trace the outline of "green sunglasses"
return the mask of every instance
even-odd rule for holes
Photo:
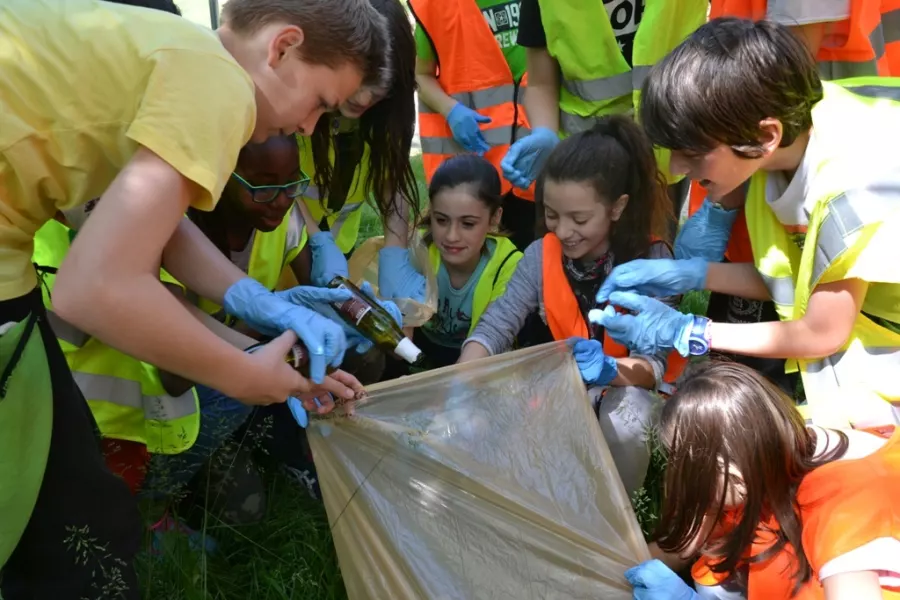
[[[289,199],[294,199],[302,195],[308,189],[310,182],[310,177],[301,171],[301,179],[293,182],[282,185],[271,185],[255,186],[251,184],[238,174],[233,172],[232,176],[249,192],[254,203],[264,204],[272,202],[283,192]]]

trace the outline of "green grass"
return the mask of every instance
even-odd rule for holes
[[[360,242],[371,237],[383,235],[383,225],[382,220],[377,210],[373,204],[370,202],[362,207],[363,213],[361,219],[359,241]],[[422,159],[421,155],[411,156],[410,162],[415,175],[420,199],[420,208],[426,207],[428,202],[428,189],[426,184]]]
[[[143,598],[156,600],[334,600],[346,598],[324,508],[321,503],[314,501],[281,474],[267,476],[268,505],[266,518],[260,524],[237,527],[227,525],[212,511],[202,511],[201,529],[218,542],[218,551],[211,555],[192,551],[185,536],[167,535],[162,552],[155,556],[150,554],[150,539],[148,535],[137,563]],[[645,485],[633,498],[635,511],[646,536],[655,528],[660,511],[662,471],[664,460],[653,435],[649,435],[653,456]],[[367,205],[364,209],[360,239],[382,234],[382,223],[373,207]],[[704,315],[708,298],[707,293],[690,293],[684,297],[681,310]],[[421,160],[420,155],[412,159],[424,205],[427,194]],[[161,509],[158,505],[144,505],[147,528],[159,517]]]
[[[245,600],[329,600],[346,598],[323,506],[298,489],[284,477],[279,475],[271,478],[268,487],[267,517],[257,525],[234,527],[225,524],[213,513],[205,511],[204,531],[218,542],[218,550],[210,555],[191,550],[186,536],[168,535],[158,556],[151,556],[149,535],[138,561],[138,568],[143,598],[157,600]],[[148,515],[147,526],[153,521]]]

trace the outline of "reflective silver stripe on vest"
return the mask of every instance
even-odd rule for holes
[[[864,76],[878,76],[877,62],[885,55],[885,33],[883,27],[883,15],[882,22],[869,34],[869,41],[874,51],[875,59],[867,61],[820,61],[818,65],[820,76],[827,80],[834,80]]]
[[[845,88],[855,94],[869,98],[882,99],[882,98],[896,101],[900,101],[900,86],[867,85],[857,86],[849,85]]]
[[[598,123],[600,118],[606,115],[601,114],[586,117],[566,112],[560,109],[560,129],[570,135],[576,134],[590,129]],[[629,116],[633,116],[633,109],[623,113],[616,113]]]
[[[640,90],[648,74],[651,67],[647,66],[639,66],[625,73],[589,80],[571,80],[563,78],[561,82],[562,87],[571,94],[584,101],[589,103],[605,101],[632,94],[636,90]]]
[[[841,256],[850,246],[847,239],[867,224],[880,221],[891,211],[900,206],[900,172],[892,172],[871,182],[865,187],[845,192],[841,194],[828,203],[825,214],[817,233],[815,254],[810,284],[810,289],[814,288],[831,264]]]
[[[460,154],[467,152],[451,138],[435,137],[422,137],[421,142],[422,152],[428,154]],[[481,132],[486,142],[492,146],[506,145],[511,143],[513,135],[513,127],[512,125],[483,130]]]
[[[760,273],[761,276],[770,294],[772,299],[776,304],[787,307],[793,306],[794,300],[794,284],[793,280],[790,276],[784,277],[775,277]]]
[[[103,401],[143,411],[145,419],[159,421],[171,421],[195,414],[197,409],[192,389],[178,397],[162,396],[143,396],[140,383],[135,381],[104,375],[73,371],[73,377],[86,399]]]
[[[471,92],[461,92],[449,95],[454,99],[470,109],[476,110],[488,108],[514,101],[516,87],[513,83]],[[437,112],[428,106],[421,100],[418,104],[420,114],[436,114]]]
[[[331,231],[335,235],[350,214],[361,207],[365,203],[361,202],[353,202],[351,203],[345,203],[338,212],[339,217],[331,227]],[[309,186],[302,196],[305,198],[313,200],[320,200],[318,189],[316,186]],[[331,212],[326,215],[330,216],[336,213]]]
[[[900,9],[895,9],[881,15],[881,22],[883,30],[884,41],[886,44],[900,41]]]
[[[861,350],[866,353],[866,361],[872,361],[872,370],[887,373],[895,373],[900,366],[900,347],[865,347]],[[840,351],[822,360],[806,363],[806,370],[812,374],[818,374],[827,369],[834,369],[839,378],[841,368],[841,360],[845,355],[847,351]],[[840,386],[840,380],[836,383]],[[854,348],[854,352],[859,351]]]
[[[56,337],[76,347],[80,348],[84,346],[91,337],[90,335],[86,333],[62,319],[52,311],[48,310],[47,313],[48,321]]]
[[[354,202],[352,203],[345,203],[342,207],[336,219],[330,228],[333,237],[337,237],[338,234],[344,223],[353,212],[361,208],[364,203],[362,202]]]

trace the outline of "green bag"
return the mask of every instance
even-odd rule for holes
[[[37,324],[38,316],[33,314],[0,335],[0,569],[6,563],[19,541],[29,521],[40,490],[49,452],[52,428],[53,401],[51,377],[45,349]]]

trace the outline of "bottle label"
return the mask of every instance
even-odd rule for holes
[[[371,310],[371,306],[356,297],[352,297],[340,304],[340,312],[350,318],[355,325],[359,325],[364,316]],[[343,284],[337,287],[339,289],[349,289]]]

